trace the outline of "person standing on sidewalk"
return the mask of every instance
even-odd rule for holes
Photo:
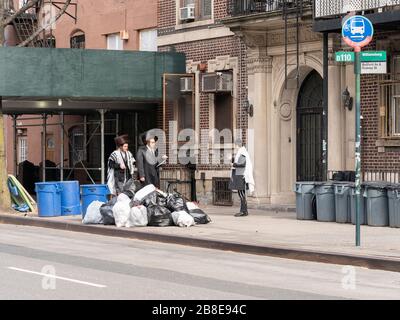
[[[131,153],[128,149],[128,135],[123,135],[115,138],[115,141],[117,149],[111,154],[108,161],[107,184],[112,195],[116,196],[123,192],[124,188],[128,181],[132,178],[134,170],[134,164],[135,160]]]
[[[138,177],[140,181],[143,186],[153,184],[156,188],[160,188],[159,167],[168,158],[165,154],[162,158],[162,162],[159,161],[158,154],[158,150],[156,147],[157,137],[147,136],[145,140],[146,145],[139,147],[136,158],[137,160],[138,173]]]
[[[247,216],[248,212],[246,192],[248,189],[251,193],[254,191],[255,183],[254,184],[253,169],[252,162],[248,153],[245,147],[244,147],[241,139],[237,139],[235,142],[235,151],[236,155],[232,160],[233,163],[231,171],[231,177],[229,185],[229,190],[237,190],[240,200],[240,212],[234,215],[237,217]]]

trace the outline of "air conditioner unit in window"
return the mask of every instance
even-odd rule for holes
[[[193,92],[193,78],[189,77],[184,77],[180,79],[180,84],[181,92],[184,93],[189,93]]]
[[[195,18],[195,6],[191,5],[189,6],[188,6],[180,8],[180,19],[181,21],[194,20]]]
[[[225,92],[232,92],[233,88],[233,77],[232,73],[228,72],[216,72],[218,73],[214,73],[204,74],[202,77],[202,92],[210,93]]]

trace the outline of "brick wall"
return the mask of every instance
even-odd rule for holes
[[[239,69],[237,77],[237,92],[239,99],[236,103],[237,107],[237,113],[233,115],[236,118],[237,128],[246,129],[248,117],[246,112],[243,107],[243,101],[247,98],[247,93],[246,89],[247,85],[246,61],[246,46],[238,37],[234,36],[182,43],[173,45],[175,51],[185,53],[187,60],[205,63],[216,58],[218,56],[226,56],[237,57],[239,61]],[[168,0],[164,1],[160,0],[158,6],[159,10],[158,14],[159,20],[159,25],[158,32],[159,36],[167,34],[172,34],[176,32],[191,32],[192,28],[175,31],[176,19],[176,0]],[[200,129],[210,129],[209,124],[210,120],[209,115],[209,94],[201,94],[200,99]],[[227,0],[214,0],[214,20],[215,24],[219,24],[221,19],[227,16]],[[202,170],[223,168],[226,169],[226,166],[211,166],[199,165],[198,169]],[[169,45],[163,47],[159,47],[159,51],[166,51],[170,50]],[[172,112],[167,111],[167,121],[172,119]],[[246,135],[244,132],[243,138],[246,143]],[[195,29],[208,28],[207,27],[201,27]]]
[[[176,13],[176,1],[174,0],[159,0],[158,3],[158,28],[161,29],[167,27],[173,26],[175,25]]]
[[[382,77],[381,75],[361,75],[361,113],[363,118],[362,121],[362,171],[388,171],[395,170],[399,171],[400,155],[400,148],[394,150],[378,153],[378,148],[376,145],[376,141],[380,139],[379,124],[380,119],[379,114],[379,82]],[[374,39],[382,40],[386,38],[390,33],[377,33]],[[375,41],[363,50],[377,50],[376,43]],[[389,50],[387,55],[390,55]]]

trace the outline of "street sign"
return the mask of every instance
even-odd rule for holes
[[[383,62],[387,61],[387,56],[386,51],[365,51],[360,53],[360,61],[363,62],[373,62],[377,61],[379,62]],[[335,61],[338,62],[354,62],[355,58],[354,52],[346,51],[340,51],[335,53]]]
[[[363,16],[357,15],[350,17],[344,21],[342,28],[342,35],[343,39],[347,44],[355,49],[355,51],[360,51],[362,47],[368,45],[371,41],[374,33],[374,29],[371,21]]]
[[[361,74],[386,74],[387,72],[387,62],[385,61],[372,61],[370,62],[361,62]]]
[[[354,52],[346,52],[340,51],[342,52],[336,52],[335,55],[335,61],[338,62],[354,62]]]
[[[364,51],[362,52],[361,53],[361,62],[371,62],[376,61],[383,62],[387,61],[387,56],[386,51]]]

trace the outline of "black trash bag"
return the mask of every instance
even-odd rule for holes
[[[132,199],[135,194],[140,188],[140,182],[131,178],[125,184],[123,188],[123,193],[127,194],[129,196],[133,194]]]
[[[170,211],[166,208],[161,206],[155,205],[151,205],[147,208],[148,222],[148,226],[165,227],[174,225],[173,219]]]
[[[134,193],[131,191],[128,190],[121,192],[126,195],[131,199],[135,198],[134,197]]]
[[[192,209],[194,210],[189,210],[188,212],[194,219],[196,224],[207,224],[212,221],[211,220],[211,219],[203,210],[199,209]]]
[[[182,195],[177,192],[175,192],[173,193],[168,195],[167,199],[167,203],[166,207],[172,212],[184,211],[188,211],[186,204],[186,202]]]
[[[117,201],[117,197],[113,197],[111,200],[104,204],[100,207],[100,212],[103,218],[104,225],[115,225],[115,220],[113,214],[113,208]]]
[[[163,207],[167,207],[167,198],[162,195],[159,193],[157,193],[156,198],[156,204]]]
[[[144,205],[146,207],[153,205],[157,205],[157,192],[155,191],[148,195],[139,202],[139,205]]]

